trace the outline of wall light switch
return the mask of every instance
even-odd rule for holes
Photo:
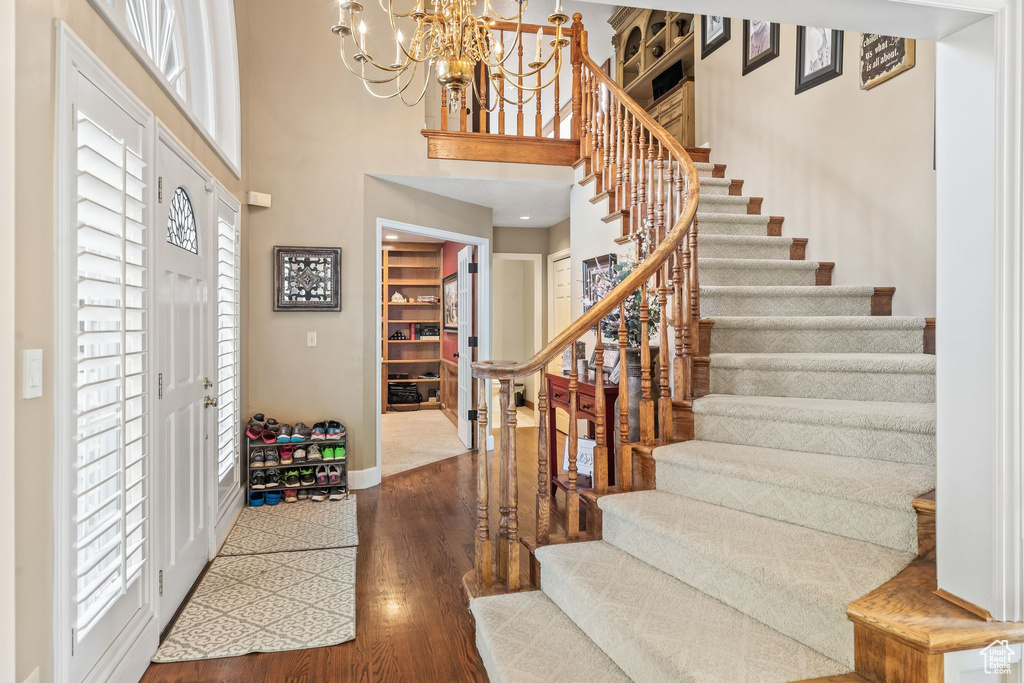
[[[316,332],[307,332],[307,347],[317,347],[317,336]]]
[[[29,349],[23,351],[23,398],[26,399],[41,397],[43,392],[43,353],[42,349]]]

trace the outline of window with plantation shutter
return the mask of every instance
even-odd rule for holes
[[[217,202],[217,350],[218,403],[217,448],[219,490],[218,500],[221,511],[229,497],[239,490],[241,465],[239,435],[240,413],[240,295],[240,236],[237,211],[222,200]]]
[[[147,334],[146,165],[141,154],[144,129],[107,99],[82,97],[75,108],[74,132],[77,196],[73,234],[77,276],[74,285],[76,316],[73,365],[75,398],[72,402],[73,514],[72,528],[74,580],[72,619],[80,640],[139,578],[147,558],[148,471]]]

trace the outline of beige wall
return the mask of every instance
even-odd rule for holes
[[[548,230],[548,238],[547,253],[552,254],[570,248],[570,219],[566,218],[564,221],[552,226]]]
[[[917,66],[868,91],[860,91],[858,79],[860,33],[845,32],[844,75],[798,95],[794,94],[796,28],[782,25],[779,57],[742,77],[742,19],[732,19],[732,39],[707,58],[696,62],[696,142],[712,144],[712,161],[728,164],[728,177],[745,179],[744,194],[764,197],[763,213],[785,216],[784,235],[809,238],[807,259],[836,262],[833,282],[838,285],[897,286],[893,314],[935,315],[936,195],[933,162],[935,43],[917,41]]]
[[[504,227],[494,226],[494,244],[493,253],[517,253],[548,254],[549,228],[538,228]]]
[[[54,191],[55,185],[55,19],[62,19],[111,70],[164,123],[231,192],[241,199],[246,184],[234,176],[87,0],[18,0],[16,4],[16,185],[18,196],[32,200],[17,202],[15,249],[17,253],[15,313],[16,356],[29,347],[44,349],[44,387],[54,387],[54,273],[55,243]],[[16,432],[14,451],[29,456],[17,458],[10,491],[16,498],[16,534],[15,553],[17,580],[16,622],[18,639],[16,673],[19,682],[39,666],[42,681],[51,680],[53,561],[53,466],[54,396],[49,388],[42,398],[16,401],[13,423],[23,426]],[[235,11],[238,23],[240,68],[243,77],[242,104],[244,130],[246,54],[246,2],[239,2]],[[243,245],[247,228],[244,208],[242,215]],[[247,160],[243,137],[243,178]],[[243,289],[243,320],[246,313]],[[20,384],[20,363],[16,382]]]

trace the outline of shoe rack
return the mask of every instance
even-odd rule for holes
[[[421,409],[440,409],[440,401],[429,402],[428,397],[430,390],[440,391],[441,338],[417,339],[414,331],[419,324],[431,324],[441,329],[442,244],[390,242],[383,245],[382,262],[382,380],[381,413],[388,411],[387,385],[398,382],[415,383],[424,399],[417,407]],[[415,301],[418,296],[435,295],[438,303],[424,303]],[[404,303],[392,302],[391,297],[398,291],[407,299]],[[389,379],[389,374],[407,373],[408,379]],[[408,338],[398,340],[388,339],[399,330]],[[423,378],[419,376],[433,372],[434,378]],[[412,410],[417,404],[408,404]]]
[[[283,495],[285,490],[292,489],[298,491],[324,488],[329,489],[338,488],[343,489],[346,500],[349,494],[347,448],[347,432],[346,435],[335,439],[311,440],[296,442],[265,443],[261,440],[253,440],[243,434],[246,444],[246,484],[247,494],[254,491],[263,493],[276,492],[283,494],[279,504],[285,504]],[[312,461],[267,467],[255,468],[250,467],[251,455],[255,450],[272,448],[277,450],[280,458],[280,449],[287,446],[295,448],[302,446],[307,452],[311,445],[315,445],[322,451],[328,447],[336,447],[341,446],[346,448],[346,456],[340,459]],[[339,484],[324,486],[315,484],[288,486],[284,485],[284,474],[288,471],[304,469],[313,469],[314,473],[320,465],[327,466],[333,465],[338,468],[341,479]],[[265,472],[275,468],[280,476],[280,483],[275,487],[266,487],[262,489],[252,489],[251,474],[255,471]],[[249,496],[247,495],[245,504],[249,505]],[[311,502],[307,500],[298,502]]]

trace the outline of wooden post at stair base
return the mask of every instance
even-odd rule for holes
[[[577,484],[578,423],[577,415],[578,403],[578,365],[575,355],[575,340],[572,347],[574,350],[572,363],[570,367],[569,383],[568,387],[569,393],[568,447],[569,453],[568,482],[566,493],[565,525],[567,538],[579,538],[579,494]]]
[[[538,487],[536,505],[536,539],[539,544],[546,543],[549,539],[550,515],[550,477],[548,469],[548,435],[547,430],[548,410],[545,373],[543,369],[539,372],[538,383],[539,390],[537,403],[538,433],[537,449],[538,459]]]
[[[658,418],[659,416],[659,436],[662,442],[669,443],[673,440],[673,409],[669,386],[669,369],[670,361],[668,329],[668,289],[669,261],[662,266],[659,277],[658,299],[661,316],[659,328],[660,336]]]
[[[583,58],[583,47],[582,43],[584,34],[581,14],[577,12],[572,15],[573,23],[571,29],[571,59],[573,79],[572,84],[572,109],[571,136],[575,139],[580,139],[582,135],[582,127],[583,116],[582,109],[584,92],[581,81],[581,74]]]
[[[474,542],[475,575],[478,586],[486,588],[491,585],[493,578],[493,561],[488,518],[488,491],[489,465],[487,455],[487,391],[489,380],[481,379],[479,383],[480,404],[478,410],[478,421],[479,433],[477,451],[477,494],[478,498],[477,515],[477,527]]]
[[[629,435],[629,399],[627,382],[626,351],[628,344],[628,332],[625,324],[626,316],[625,302],[621,302],[619,310],[619,326],[618,335],[619,357],[619,370],[620,374],[618,398],[619,404],[619,439],[617,455],[617,463],[616,482],[619,489],[627,491],[632,489],[632,469],[631,446]]]
[[[593,490],[599,493],[607,493],[609,476],[608,469],[607,456],[608,450],[605,419],[605,401],[603,365],[604,361],[604,353],[603,336],[600,322],[597,327],[597,337],[595,349],[595,396],[594,400],[595,428],[595,446],[593,454]]]
[[[651,356],[650,348],[649,315],[649,302],[648,285],[646,281],[641,288],[640,320],[641,327],[641,399],[639,408],[640,430],[640,441],[645,445],[653,445],[655,441],[654,416],[654,403],[652,399]]]
[[[498,501],[499,515],[499,527],[497,543],[497,570],[498,580],[507,583],[509,562],[508,553],[509,546],[507,542],[509,513],[509,490],[511,485],[508,479],[508,438],[506,421],[508,404],[510,400],[510,380],[502,378],[499,382],[499,407],[498,418],[499,432],[498,463],[499,495]]]
[[[674,328],[673,380],[677,399],[690,398],[686,387],[685,356],[689,350],[686,340],[688,331],[684,309],[684,266],[683,262],[684,254],[683,247],[678,246],[674,255],[672,275],[673,287],[673,297],[672,301]]]
[[[503,385],[507,384],[506,413],[502,421],[503,440],[502,445],[507,454],[506,461],[508,486],[507,493],[508,520],[506,537],[507,549],[507,587],[509,591],[518,590],[520,585],[520,547],[518,533],[518,472],[515,431],[517,422],[517,408],[512,395],[511,380],[503,380]]]

